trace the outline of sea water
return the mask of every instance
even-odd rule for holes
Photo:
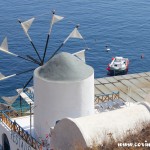
[[[84,38],[84,41],[79,39],[69,39],[60,51],[64,51],[72,53],[76,52],[88,46],[91,50],[86,51],[86,62],[93,67],[95,71],[95,77],[103,77],[107,76],[107,66],[111,61],[112,57],[117,56],[121,56],[129,58],[130,62],[128,75],[129,74],[149,71],[150,43],[150,1],[146,0],[94,0],[29,0],[22,1],[18,0],[5,0],[0,3],[0,41],[2,41],[5,36],[7,36],[10,51],[19,55],[24,56],[29,55],[37,59],[36,54],[17,20],[25,21],[35,16],[35,20],[29,30],[29,33],[41,57],[43,56],[44,48],[52,14],[51,11],[55,10],[57,15],[64,16],[65,19],[54,25],[50,38],[46,58],[47,60],[74,28],[76,24],[80,24],[79,31]],[[38,65],[33,64],[24,60],[11,56],[5,54],[0,51],[0,72],[6,75],[23,72],[29,69],[38,67]],[[0,82],[0,96],[9,96],[17,94],[16,93],[15,89],[23,87],[28,80],[32,76],[33,72],[31,72]],[[108,52],[105,51],[106,44],[111,50]],[[17,101],[14,105],[18,105],[20,101]],[[141,55],[143,55],[144,59],[141,59]]]

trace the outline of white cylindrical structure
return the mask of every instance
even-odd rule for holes
[[[73,150],[77,149],[77,146],[84,148],[87,147],[91,147],[93,143],[96,144],[100,144],[105,140],[109,139],[109,134],[111,133],[114,138],[118,138],[123,136],[126,131],[130,130],[135,129],[138,124],[138,128],[140,128],[140,124],[142,127],[142,122],[150,122],[150,106],[147,104],[143,103],[140,104],[136,104],[132,106],[123,108],[116,110],[108,112],[104,112],[99,114],[73,119],[69,118],[62,119],[58,124],[56,124],[52,133],[52,145],[54,146],[54,150]]]
[[[50,130],[50,127],[54,126],[57,120],[59,120],[63,118],[68,117],[74,118],[94,114],[94,73],[93,68],[87,65],[74,56],[68,53],[60,53],[51,59],[48,63],[41,67],[37,68],[34,72],[34,89],[35,99],[34,122],[35,130],[38,136],[42,136],[43,139],[48,134]]]

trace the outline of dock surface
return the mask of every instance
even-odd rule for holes
[[[125,102],[140,102],[145,101],[150,102],[150,72],[143,72],[145,73],[127,74],[128,75],[113,76],[101,78],[95,78],[95,94],[110,94],[113,92],[119,91],[120,95],[120,99],[121,99]]]

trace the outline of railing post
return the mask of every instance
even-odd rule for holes
[[[2,123],[4,119],[4,115],[2,113],[2,119],[1,117],[2,121]]]
[[[5,122],[7,126],[8,124],[8,119],[5,115],[6,122]]]
[[[31,124],[32,119],[31,116],[32,118],[31,114],[31,110],[32,112],[31,107],[32,107],[30,102],[30,136],[32,133],[31,132],[31,128],[32,122]]]
[[[12,131],[13,127],[13,122],[11,120],[11,126],[10,128]]]
[[[16,121],[14,119],[13,126],[13,131],[17,132],[16,131]]]
[[[6,125],[7,120],[6,116],[3,114],[3,121]]]
[[[0,115],[2,118],[2,111],[0,111]]]
[[[19,127],[19,136],[20,134],[20,125]]]
[[[120,99],[119,92],[118,90],[118,99]]]

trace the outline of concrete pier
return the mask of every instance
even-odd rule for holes
[[[121,99],[125,102],[140,102],[145,101],[150,102],[150,72],[143,72],[145,73],[127,74],[128,75],[113,76],[101,78],[96,78],[95,81],[95,94],[109,94],[116,91],[119,91],[120,95],[120,99]]]

